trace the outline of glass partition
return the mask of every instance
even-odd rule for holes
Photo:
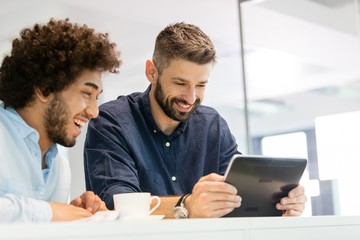
[[[310,215],[347,215],[360,214],[360,207],[352,200],[360,198],[353,184],[360,181],[357,172],[359,168],[360,153],[358,147],[360,141],[359,120],[360,98],[360,39],[359,0],[268,0],[266,1],[246,1],[240,4],[244,52],[245,77],[247,89],[249,132],[252,145],[251,152],[257,154],[294,155],[305,152],[308,159],[307,178],[304,182],[309,200]],[[300,132],[302,135],[293,135]]]

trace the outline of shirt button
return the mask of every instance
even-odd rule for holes
[[[167,147],[169,147],[171,145],[170,142],[166,142],[165,145]]]
[[[171,179],[171,180],[175,182],[176,180],[176,176],[172,176]]]
[[[157,132],[154,128],[153,133],[157,133]]]

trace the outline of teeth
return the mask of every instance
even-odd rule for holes
[[[75,119],[74,122],[78,125],[82,127],[86,124],[86,123],[78,119]]]
[[[185,104],[179,103],[177,104],[184,108],[188,108],[192,105],[188,104]]]

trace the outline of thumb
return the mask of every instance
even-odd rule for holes
[[[75,198],[74,200],[72,200],[70,204],[75,206],[80,207],[82,206],[82,201],[80,197]]]

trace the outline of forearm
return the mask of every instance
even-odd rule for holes
[[[173,210],[177,202],[181,196],[167,196],[165,197],[160,197],[161,199],[161,203],[159,207],[153,212],[153,215],[165,215],[165,218],[174,218]],[[155,202],[150,206],[152,207],[154,206],[156,202]]]
[[[18,196],[11,194],[7,194],[0,196],[0,222],[50,222],[52,215],[52,211],[50,206],[47,202],[30,198],[26,198]]]

